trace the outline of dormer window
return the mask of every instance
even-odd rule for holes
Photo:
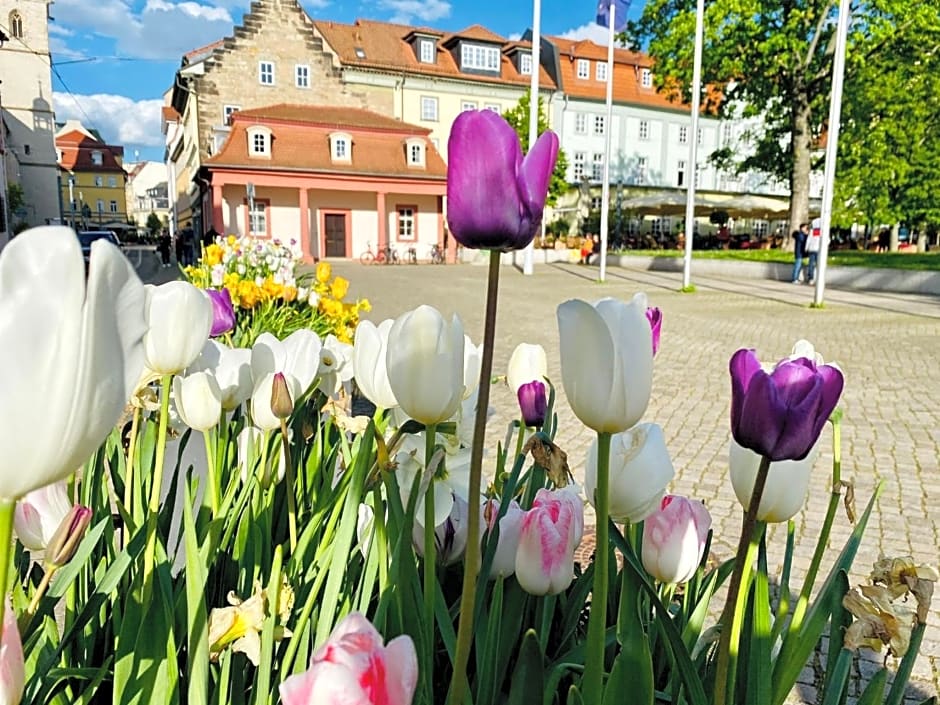
[[[424,168],[426,163],[425,154],[425,143],[423,139],[417,138],[412,138],[405,140],[407,165],[410,167]]]
[[[527,75],[532,75],[532,53],[519,53],[520,62],[519,67],[520,74]]]
[[[643,68],[641,71],[641,84],[643,88],[650,88],[653,86],[652,71],[648,68]]]
[[[598,61],[595,66],[595,76],[597,81],[605,82],[607,81],[608,67],[607,63]]]
[[[271,158],[271,142],[272,134],[269,128],[262,126],[255,126],[247,129],[248,151],[250,157],[260,157]]]
[[[577,59],[577,78],[582,79],[588,79],[590,75],[590,61],[586,59]]]
[[[332,162],[351,163],[352,137],[346,133],[332,133],[330,136],[330,149]]]
[[[498,72],[500,68],[500,51],[498,47],[494,47],[475,44],[461,43],[461,70],[474,70],[492,72]]]
[[[101,151],[93,150],[91,154],[92,163],[97,166],[103,165],[103,155]]]
[[[435,49],[434,42],[429,39],[418,39],[419,61],[423,63],[427,63],[431,64],[435,63]]]

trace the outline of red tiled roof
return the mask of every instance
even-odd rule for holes
[[[62,156],[59,162],[61,168],[71,171],[82,171],[107,172],[111,171],[124,172],[119,163],[117,157],[123,157],[123,147],[108,145],[90,138],[85,134],[77,130],[73,130],[60,136],[55,139],[56,148],[61,152]],[[102,164],[98,165],[92,161],[92,151],[99,151],[102,155]]]
[[[204,162],[210,170],[214,167],[238,167],[242,168],[337,173],[355,175],[420,178],[441,181],[446,179],[446,165],[428,138],[428,130],[359,109],[318,106],[276,105],[270,107],[233,113],[231,133],[220,152]],[[249,157],[247,129],[260,124],[272,130],[271,158]],[[339,129],[352,136],[352,161],[348,163],[334,163],[331,157],[329,135]],[[406,164],[405,140],[414,137],[423,138],[425,145],[425,169],[410,167]]]
[[[507,40],[477,25],[468,28],[462,32],[448,35],[438,43],[435,64],[419,62],[413,48],[405,39],[417,33],[425,33],[425,29],[419,29],[411,26],[359,19],[352,26],[331,21],[313,21],[317,30],[331,48],[337,53],[342,64],[380,70],[406,71],[410,73],[487,83],[498,83],[524,86],[530,83],[531,77],[519,73],[510,58],[503,54],[499,76],[462,73],[453,54],[443,47],[457,39],[462,38],[506,44]],[[540,66],[540,85],[550,90],[556,87],[550,75]],[[514,41],[514,45],[530,45]]]
[[[224,38],[194,49],[184,54],[184,58],[188,64],[200,60],[211,53],[216,49],[222,47],[224,44]]]

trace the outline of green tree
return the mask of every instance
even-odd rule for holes
[[[22,208],[26,205],[25,195],[22,186],[18,183],[14,183],[10,182],[7,187],[7,204],[11,219],[16,211]]]
[[[163,224],[159,216],[155,212],[151,212],[148,216],[146,223],[146,227],[152,237],[157,236],[162,228]]]
[[[503,113],[503,116],[519,135],[524,153],[528,153],[529,143],[530,91],[527,91],[515,106]],[[558,198],[569,190],[569,185],[566,180],[568,162],[564,152],[560,148],[548,190],[547,205],[551,206],[555,204]],[[539,101],[537,128],[538,136],[548,130],[549,126],[544,104],[540,96]]]
[[[760,118],[761,125],[748,136],[753,152],[744,156],[722,150],[712,157],[721,168],[733,167],[739,172],[757,168],[789,182],[791,193],[791,225],[807,220],[810,176],[814,149],[828,113],[837,0],[711,0],[706,9],[703,60],[703,85],[714,87],[704,92],[704,106],[723,117]],[[648,0],[640,19],[628,25],[627,36],[636,45],[646,45],[655,63],[654,75],[658,88],[677,98],[689,98],[694,48],[695,0]],[[853,69],[880,56],[889,57],[899,37],[917,37],[935,22],[938,12],[937,3],[920,3],[915,0],[871,0],[855,4],[848,51]]]

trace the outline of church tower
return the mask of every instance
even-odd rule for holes
[[[52,98],[51,62],[48,27],[51,0],[0,0],[0,30],[5,38],[0,48],[0,107],[2,111],[4,159],[7,179],[22,186],[25,203],[18,211],[6,214],[12,226],[24,222],[32,226],[45,224],[60,217],[57,156],[54,141],[55,126]]]

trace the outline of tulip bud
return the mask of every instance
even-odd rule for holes
[[[544,383],[539,381],[532,381],[520,386],[517,393],[518,399],[524,422],[527,427],[542,427],[547,410],[547,403]]]
[[[645,519],[642,544],[642,562],[647,571],[662,583],[677,584],[686,582],[691,579],[701,561],[712,519],[708,511],[701,502],[693,501],[681,496],[667,495],[662,501],[659,509]]]
[[[148,285],[148,298],[147,317],[149,328],[143,339],[146,366],[161,375],[176,374],[189,366],[198,356],[209,336],[213,321],[213,308],[208,298],[191,283],[180,281],[174,281],[156,287]]]
[[[511,502],[504,515],[499,522],[499,533],[498,540],[490,570],[490,578],[511,576],[515,571],[515,561],[519,543],[523,520],[526,514],[515,500]],[[483,524],[486,528],[487,533],[492,532],[496,525],[496,520],[500,510],[500,502],[494,498],[483,504]]]
[[[281,417],[275,414],[273,406],[275,399],[274,387],[276,374],[267,373],[257,382],[251,398],[251,414],[254,425],[263,430],[267,431],[280,429]],[[283,380],[286,384],[292,411],[293,405],[292,400],[298,398],[302,393],[301,385],[292,374],[282,374]],[[282,413],[285,408],[279,408]],[[281,400],[286,403],[281,396]]]
[[[583,531],[583,508],[580,498],[570,489],[550,491],[543,488],[538,491],[532,507],[523,517],[515,563],[516,578],[523,589],[533,595],[557,594],[563,592],[574,578],[573,567],[574,552],[580,542]]]
[[[271,400],[271,410],[274,416],[282,420],[288,419],[294,411],[294,403],[284,375],[283,373],[279,372],[274,375],[272,387]]]
[[[17,503],[14,515],[14,530],[21,543],[32,552],[44,551],[62,522],[68,515],[72,507],[65,481],[60,481],[30,492]]]
[[[213,319],[209,337],[215,337],[233,330],[236,322],[234,308],[232,302],[230,293],[228,289],[223,288],[219,290],[211,289],[204,290],[212,303],[213,315]]]
[[[49,543],[45,556],[45,564],[59,568],[64,566],[73,556],[90,523],[93,511],[89,508],[76,504],[62,522]]]
[[[665,442],[661,427],[651,423],[644,423],[611,437],[609,475],[610,479],[609,502],[610,517],[616,522],[638,523],[656,509],[665,492],[665,488],[675,473]],[[585,466],[585,494],[593,505],[597,479],[598,446],[596,438],[589,448]]]
[[[547,357],[544,349],[541,345],[535,344],[521,343],[516,347],[511,355],[507,371],[507,384],[515,394],[523,384],[534,380],[541,381],[548,376],[547,367]]]
[[[650,324],[652,337],[652,349],[654,357],[657,353],[660,345],[660,337],[662,321],[662,311],[657,307],[648,307],[646,310],[646,316]]]
[[[173,381],[173,396],[177,413],[181,421],[192,429],[203,432],[207,431],[218,424],[222,413],[222,393],[219,385],[214,375],[206,371],[201,371],[182,376],[176,376]]]
[[[0,639],[0,703],[19,704],[22,698],[25,684],[25,670],[23,648],[17,624],[17,620],[9,596],[4,598],[4,605],[2,635]]]

